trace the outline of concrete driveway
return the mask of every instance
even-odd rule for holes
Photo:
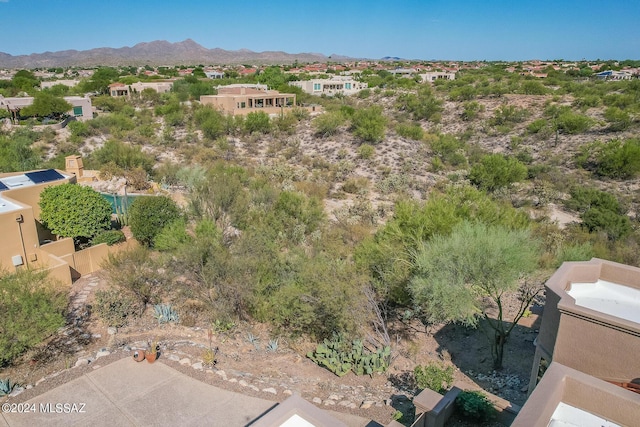
[[[30,413],[7,413],[5,408],[0,416],[0,427],[39,426],[190,426],[243,426],[276,405],[277,403],[224,390],[198,381],[162,363],[137,363],[130,358],[125,358],[91,372],[34,398],[27,402]]]

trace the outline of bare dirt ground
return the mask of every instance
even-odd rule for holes
[[[443,325],[427,329],[417,322],[393,323],[394,363],[386,374],[360,377],[350,374],[340,378],[305,357],[306,353],[315,347],[314,343],[272,335],[264,325],[243,323],[224,333],[214,333],[209,341],[208,325],[189,327],[178,325],[159,325],[148,311],[136,324],[122,328],[112,335],[87,307],[91,305],[95,291],[108,285],[99,273],[77,280],[70,293],[76,303],[79,295],[86,295],[86,304],[81,305],[67,327],[42,346],[29,352],[16,364],[0,371],[0,378],[9,378],[26,389],[13,401],[24,401],[74,378],[89,370],[124,357],[130,357],[133,349],[147,347],[149,341],[156,340],[161,343],[161,361],[199,380],[227,389],[267,399],[281,401],[291,393],[296,393],[324,408],[351,413],[385,424],[390,421],[396,409],[408,403],[417,391],[412,372],[415,365],[436,361],[455,366],[455,379],[475,384],[518,405],[523,403],[534,351],[533,340],[538,328],[537,313],[525,318],[514,330],[507,345],[503,370],[493,371],[487,339],[479,329],[470,329],[453,325]],[[206,349],[219,348],[216,366],[203,363]],[[265,350],[269,341],[278,338],[278,349],[274,352]],[[259,340],[253,345],[246,337],[252,333]]]

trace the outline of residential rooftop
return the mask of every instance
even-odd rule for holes
[[[640,289],[634,288],[603,280],[599,280],[593,283],[571,283],[571,287],[566,292],[575,299],[575,305],[587,308],[634,322],[640,324]]]

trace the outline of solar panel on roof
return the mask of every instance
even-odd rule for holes
[[[5,184],[0,181],[0,191],[3,191],[8,189],[8,188]]]
[[[33,172],[24,173],[30,180],[36,184],[55,181],[65,178],[60,173],[53,169],[49,169],[41,171]]]

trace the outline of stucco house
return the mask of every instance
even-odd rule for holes
[[[62,98],[67,102],[72,105],[72,109],[67,113],[71,116],[80,121],[86,121],[93,118],[93,110],[91,100],[89,97],[72,96],[67,96]],[[5,109],[15,115],[23,108],[29,106],[33,103],[34,99],[33,97],[13,97],[5,98],[0,95],[0,108]]]
[[[24,268],[29,268],[48,271],[49,275],[63,284],[71,284],[73,280],[83,275],[99,270],[102,262],[110,253],[125,249],[137,243],[131,240],[119,245],[109,246],[101,244],[76,252],[73,239],[69,238],[56,239],[40,222],[40,194],[46,187],[76,182],[82,179],[83,166],[81,156],[67,156],[66,161],[66,171],[52,169],[0,174],[0,234],[2,241],[0,248],[0,271],[14,271]]]
[[[296,94],[281,93],[275,90],[268,90],[264,85],[231,85],[229,86],[218,87],[218,95],[205,95],[200,97],[200,102],[204,105],[209,105],[227,114],[236,115],[245,115],[251,112],[261,111],[271,115],[281,114],[286,108],[290,108],[296,105]]]
[[[295,81],[289,82],[289,85],[301,88],[306,93],[314,95],[323,95],[332,96],[337,94],[346,95],[353,95],[368,87],[368,83],[355,80],[350,76],[335,76],[329,79],[315,79],[300,81]]]
[[[118,82],[109,85],[109,94],[113,97],[129,96],[133,93],[139,93],[146,89],[151,89],[158,93],[165,93],[170,92],[173,86],[173,81],[163,81],[141,82],[140,81],[129,85]]]
[[[444,71],[439,71],[435,72],[429,72],[418,74],[421,78],[423,83],[428,82],[433,83],[434,81],[443,79],[446,80],[455,80],[456,73],[452,72]]]
[[[535,341],[536,349],[529,387],[530,396],[512,425],[518,427],[543,427],[571,422],[576,425],[619,426],[637,425],[640,418],[640,319],[640,268],[599,259],[583,262],[565,262],[545,284],[546,300],[539,334]]]

